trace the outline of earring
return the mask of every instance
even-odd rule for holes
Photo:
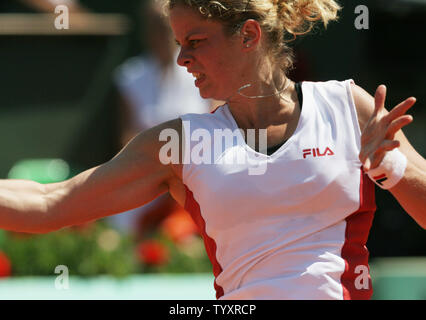
[[[246,43],[247,42],[250,40],[247,38],[244,39],[245,46],[246,48],[250,47],[250,44]]]

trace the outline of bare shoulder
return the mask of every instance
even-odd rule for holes
[[[146,131],[140,136],[135,136],[135,148],[139,148],[139,145],[146,149],[141,151],[152,156],[154,161],[160,166],[164,167],[167,173],[166,183],[170,194],[182,207],[185,205],[186,192],[182,178],[184,145],[183,141],[182,118],[177,118],[163,123]]]
[[[132,139],[131,139],[126,147],[131,147],[132,144],[140,146],[153,150],[159,151],[168,140],[163,137],[171,136],[175,137],[177,134],[177,137],[181,138],[182,126],[182,122],[180,118],[176,118],[162,123],[149,129],[139,133]]]
[[[180,180],[182,180],[183,159],[184,147],[183,138],[182,118],[176,118],[176,119],[166,122],[161,125],[156,129],[157,141],[158,142],[157,149],[159,148],[159,160],[162,162],[169,162],[170,167],[174,174],[173,179],[177,177]],[[170,158],[165,154],[169,150],[171,151]],[[166,143],[169,145],[168,148],[164,148]],[[160,159],[164,157],[165,155],[167,159]]]
[[[140,133],[130,140],[124,149],[131,150],[133,155],[137,158],[140,153],[151,156],[153,161],[166,168],[172,173],[171,179],[176,174],[178,178],[182,177],[182,169],[180,156],[183,145],[182,138],[182,120],[179,118],[174,119],[160,124]],[[119,153],[116,157],[121,155]]]

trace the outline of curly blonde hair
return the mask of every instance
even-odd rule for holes
[[[278,64],[285,73],[292,69],[294,61],[293,50],[288,46],[288,42],[295,39],[297,36],[309,33],[313,28],[316,22],[321,21],[326,28],[330,21],[337,20],[337,14],[341,7],[333,0],[165,0],[165,6],[168,12],[178,5],[183,5],[196,9],[205,19],[213,19],[222,22],[228,35],[233,35],[240,31],[245,22],[249,19],[254,19],[259,23],[268,40],[268,49],[272,57]]]

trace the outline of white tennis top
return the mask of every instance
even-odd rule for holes
[[[237,134],[231,145],[225,145],[214,152],[200,151],[200,145],[216,147],[219,139],[213,135],[219,129],[237,129],[237,125],[226,103],[213,113],[199,114],[187,114],[182,116],[185,144],[185,160],[194,158],[199,153],[211,159],[198,164],[187,160],[183,167],[183,180],[187,193],[185,206],[200,228],[213,269],[215,280],[214,284],[218,299],[369,299],[372,293],[371,281],[368,270],[368,251],[365,246],[375,210],[374,185],[362,171],[358,156],[360,149],[360,131],[350,87],[351,79],[346,81],[302,82],[303,105],[298,125],[292,137],[270,156],[255,151],[246,144],[241,134]],[[262,174],[252,174],[255,168],[266,168]],[[223,162],[225,158],[247,160]]]

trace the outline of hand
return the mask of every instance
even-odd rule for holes
[[[400,103],[389,112],[384,107],[386,95],[386,88],[384,85],[380,85],[377,89],[375,95],[375,106],[374,111],[367,123],[362,133],[361,140],[361,149],[359,157],[365,172],[378,166],[381,162],[387,151],[390,151],[400,146],[400,142],[394,139],[396,132],[413,121],[412,116],[405,114],[410,107],[413,106],[416,100],[413,96]]]

